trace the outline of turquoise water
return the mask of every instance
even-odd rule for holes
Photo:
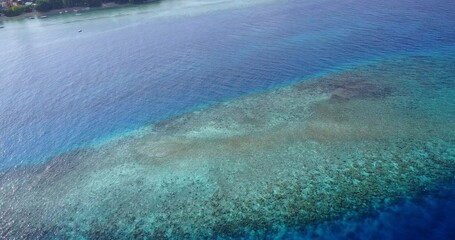
[[[85,238],[89,239],[172,238],[323,238],[361,238],[450,239],[455,236],[453,230],[455,151],[455,19],[452,15],[455,5],[448,1],[382,1],[352,1],[340,3],[335,1],[238,2],[164,1],[160,4],[143,7],[86,12],[79,16],[57,16],[42,20],[4,22],[0,42],[4,48],[0,53],[0,125],[1,167],[0,184],[0,236],[7,239]]]

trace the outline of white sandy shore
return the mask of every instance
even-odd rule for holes
[[[224,0],[209,2],[198,2],[196,3],[184,1],[179,1],[177,4],[173,1],[161,1],[162,5],[168,4],[162,9],[165,15],[172,13],[171,15],[191,15],[200,14],[209,11],[214,11],[224,9],[232,9],[246,7],[258,4],[267,4],[276,0],[262,0],[246,1],[234,0],[232,1]],[[73,15],[77,13],[84,13],[84,12],[101,10],[119,8],[126,8],[130,7],[136,9],[140,8],[142,5],[128,4],[105,3],[100,7],[75,7],[71,8],[55,9],[48,12],[42,13],[35,11],[29,13],[25,13],[15,17],[0,16],[0,26],[2,21],[13,21],[26,19],[30,17],[51,16],[60,15],[60,11],[64,15]],[[146,0],[143,7],[146,11],[147,6],[158,2],[155,0]]]

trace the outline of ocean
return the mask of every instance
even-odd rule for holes
[[[20,19],[4,21],[0,30],[0,209],[0,237],[8,239],[102,239],[160,238],[334,239],[454,239],[455,104],[455,2],[446,0],[356,1],[225,1],[170,0],[140,6],[67,13],[42,19]]]

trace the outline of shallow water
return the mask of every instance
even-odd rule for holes
[[[35,23],[11,22],[1,43],[20,46],[2,52],[1,107],[2,171],[0,177],[0,236],[7,238],[87,238],[91,239],[132,238],[289,238],[453,238],[453,213],[455,157],[455,28],[455,20],[450,14],[454,3],[441,1],[362,3],[354,1],[342,3],[289,1],[285,3],[268,2],[250,6],[234,5],[199,12],[194,16],[183,14],[155,17],[145,13],[168,9],[169,5],[151,6],[144,14],[122,16],[114,25],[109,11],[82,23],[84,34],[66,38],[63,32],[81,26],[72,17],[40,22],[45,26],[37,27]],[[24,46],[24,35],[42,40]],[[18,30],[17,26],[35,26],[29,30]],[[23,62],[31,62],[34,68],[24,68]]]

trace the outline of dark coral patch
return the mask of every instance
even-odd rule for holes
[[[354,99],[377,98],[383,98],[388,96],[392,94],[392,87],[378,83],[367,82],[367,81],[353,79],[353,80],[348,79],[347,81],[341,81],[334,84],[335,89],[331,93],[331,100],[349,100]]]

